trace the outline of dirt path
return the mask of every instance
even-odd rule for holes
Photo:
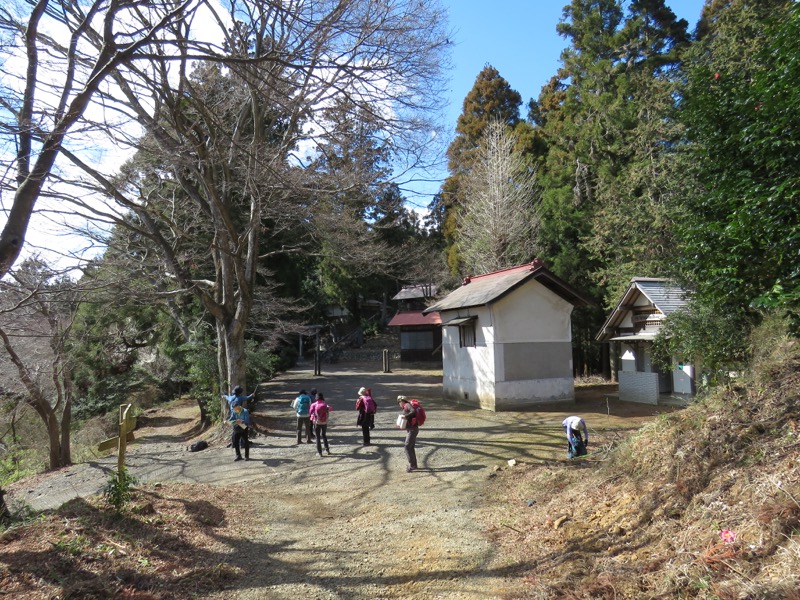
[[[577,406],[544,407],[536,412],[498,414],[440,403],[441,372],[400,370],[387,374],[340,366],[336,372],[313,378],[310,371],[293,371],[262,387],[255,415],[270,433],[257,439],[248,462],[233,462],[233,451],[220,443],[200,453],[185,452],[189,440],[175,436],[190,429],[195,419],[191,407],[176,408],[166,417],[152,419],[129,454],[128,469],[140,482],[186,482],[239,488],[241,517],[250,523],[248,539],[230,540],[230,560],[244,574],[230,582],[230,588],[207,599],[254,598],[381,599],[399,598],[480,599],[521,597],[520,564],[507,564],[497,555],[485,534],[484,495],[497,467],[508,468],[508,461],[527,462],[562,459],[565,445],[559,423],[567,414],[580,413],[588,420],[594,448],[620,430],[633,428],[659,411],[653,407],[604,402],[601,394],[578,402]],[[113,458],[11,486],[12,501],[25,501],[38,510],[53,507],[71,498],[96,493],[116,465]],[[332,455],[319,458],[314,445],[295,445],[294,419],[288,404],[300,388],[317,387],[334,407],[329,428]],[[397,412],[394,400],[399,393],[420,398],[428,410],[428,420],[420,435],[417,448],[420,471],[406,474],[401,432],[393,426]],[[362,447],[353,407],[357,388],[371,387],[379,405],[372,447]]]

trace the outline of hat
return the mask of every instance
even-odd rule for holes
[[[362,395],[367,391],[365,387],[361,387],[358,391],[358,394],[361,395]]]
[[[400,402],[406,401],[406,396],[402,395],[400,395],[397,397],[397,401]]]

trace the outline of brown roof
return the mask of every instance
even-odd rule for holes
[[[485,305],[495,302],[526,282],[534,279],[568,302],[576,306],[585,306],[593,303],[567,283],[545,268],[541,260],[537,259],[530,263],[481,275],[466,277],[461,287],[455,290],[438,302],[427,308],[424,312],[452,310]]]
[[[440,325],[442,321],[438,312],[434,312],[424,315],[422,311],[406,311],[397,313],[387,325],[391,327],[421,325]]]

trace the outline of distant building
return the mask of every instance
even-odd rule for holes
[[[489,410],[516,409],[552,401],[574,402],[574,386],[571,331],[571,314],[574,307],[586,305],[590,302],[568,284],[546,269],[540,260],[531,263],[487,274],[465,278],[463,285],[425,310],[423,314],[440,313],[442,324],[443,393],[446,399],[479,406]]]
[[[692,396],[695,392],[695,367],[686,360],[678,359],[673,361],[672,369],[661,371],[652,364],[652,344],[665,318],[686,304],[686,291],[672,284],[666,279],[641,277],[632,279],[628,288],[596,337],[597,341],[619,344],[620,368],[618,373],[619,400],[652,404],[657,404],[668,397]]]
[[[438,312],[423,314],[427,302],[433,298],[438,291],[437,285],[429,284],[418,284],[404,287],[391,299],[398,303],[399,310],[395,316],[389,321],[388,326],[395,329],[398,333],[400,338],[400,346],[401,362],[428,362],[441,363],[442,357],[441,348],[442,340],[441,321]]]

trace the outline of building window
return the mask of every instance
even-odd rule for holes
[[[475,323],[475,319],[471,319],[466,322],[459,325],[459,337],[460,347],[476,347]]]

